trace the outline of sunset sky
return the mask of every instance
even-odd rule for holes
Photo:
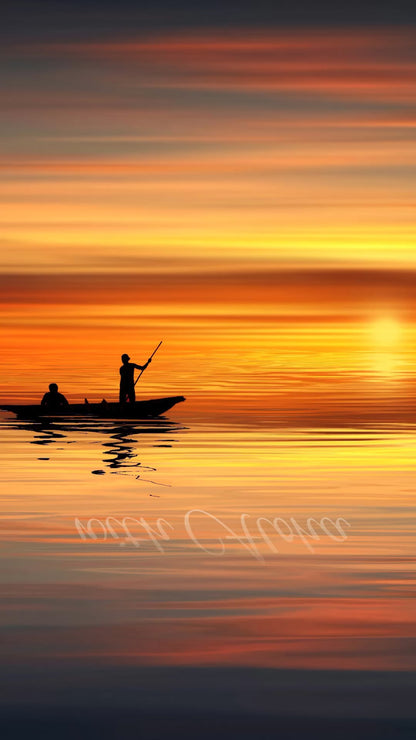
[[[187,738],[400,738],[416,737],[415,679],[416,273],[415,225],[416,3],[397,0],[11,0],[0,16],[0,505],[2,669],[0,713],[8,738],[176,737]],[[141,366],[163,342],[136,387],[137,400],[183,396],[165,416],[140,418],[144,409],[96,403],[118,401],[122,353]],[[38,405],[52,382],[72,405],[61,415]]]
[[[5,342],[10,351],[27,346],[27,327],[35,348],[49,349],[36,332],[51,314],[64,342],[69,306],[78,329],[93,306],[107,306],[102,312],[123,317],[125,305],[149,314],[276,316],[331,321],[365,321],[371,316],[412,320],[416,305],[415,199],[414,195],[416,68],[414,11],[396,2],[393,18],[382,2],[373,14],[354,3],[334,8],[326,2],[279,11],[261,3],[255,8],[215,4],[204,10],[182,2],[173,14],[165,2],[136,9],[134,3],[121,3],[119,14],[106,2],[69,5],[17,3],[4,27],[2,45],[2,102],[0,178],[1,226],[1,300],[5,308]],[[6,393],[12,370],[3,371]]]

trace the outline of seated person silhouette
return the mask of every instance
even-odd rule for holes
[[[41,402],[41,406],[46,409],[50,411],[56,411],[64,408],[69,406],[68,402],[64,395],[58,392],[58,385],[55,383],[51,383],[49,386],[49,392],[46,392]]]
[[[135,402],[134,370],[137,369],[143,371],[151,361],[149,358],[148,362],[142,366],[129,362],[130,358],[128,354],[123,354],[121,357],[123,363],[120,369],[120,385],[119,402],[124,404],[128,398],[131,404]]]

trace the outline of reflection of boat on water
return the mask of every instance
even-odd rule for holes
[[[7,404],[0,406],[0,409],[12,412],[20,418],[32,419],[42,417],[56,418],[61,417],[84,417],[88,416],[111,419],[140,419],[157,417],[165,413],[177,404],[185,400],[184,396],[176,396],[149,400],[123,404],[103,401],[98,403],[70,404],[48,412],[40,405],[19,405]]]
[[[146,426],[142,425],[138,426],[133,424],[114,425],[104,430],[109,436],[109,441],[103,442],[104,452],[104,460],[105,465],[114,471],[120,469],[135,469],[140,468],[140,470],[155,471],[155,469],[144,465],[136,460],[137,456],[136,448],[137,444],[136,435],[159,434],[173,433],[184,429],[179,425],[168,421],[162,422],[158,420],[156,423]],[[165,447],[170,446],[171,439],[163,440]]]
[[[11,428],[34,432],[34,437],[30,444],[50,447],[55,445],[74,444],[85,439],[85,435],[92,434],[96,437],[102,438],[101,445],[104,449],[102,460],[106,468],[110,468],[113,473],[134,474],[136,478],[141,478],[141,471],[154,471],[155,468],[144,465],[138,459],[139,439],[151,438],[146,446],[169,447],[172,439],[169,435],[176,433],[186,428],[180,424],[161,418],[142,420],[139,424],[132,421],[115,422],[107,419],[96,419],[84,416],[77,419],[62,420],[43,418],[28,420],[10,420],[8,424]],[[94,473],[103,473],[104,471],[93,470]],[[46,460],[50,458],[38,458]]]

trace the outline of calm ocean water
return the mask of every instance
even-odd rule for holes
[[[338,348],[338,367],[329,347],[314,355],[311,344],[280,339],[279,352],[272,348],[272,328],[241,331],[239,352],[225,352],[232,333],[229,324],[216,333],[204,363],[203,345],[213,328],[189,331],[195,341],[185,346],[181,365],[175,354],[171,378],[161,375],[156,362],[142,393],[148,396],[184,392],[189,398],[165,419],[137,424],[90,420],[49,423],[16,421],[13,415],[1,414],[1,568],[3,699],[7,726],[27,732],[35,721],[47,738],[64,731],[71,737],[86,726],[90,737],[112,724],[129,731],[134,718],[149,737],[160,737],[179,721],[185,736],[272,737],[282,721],[287,738],[308,731],[321,736],[409,737],[414,730],[413,688],[416,664],[415,587],[415,522],[416,426],[412,421],[411,356],[383,350],[384,366],[376,369],[377,353],[362,345],[353,356],[347,346]],[[110,381],[97,363],[104,393],[111,398]],[[52,348],[41,357],[53,366]],[[59,364],[65,369],[67,359],[59,348]],[[318,331],[314,336],[315,347],[323,341]],[[200,386],[192,373],[200,368]],[[78,370],[72,364],[67,382]],[[40,374],[33,374],[40,389]]]
[[[266,717],[275,712],[334,718],[350,716],[393,720],[414,715],[406,696],[416,669],[414,586],[414,497],[416,428],[404,425],[359,425],[350,428],[290,426],[281,428],[160,421],[139,424],[96,422],[50,424],[18,422],[4,414],[1,423],[2,535],[1,588],[5,697],[10,709],[22,703],[22,691],[28,691],[29,714],[85,704],[86,682],[92,707],[102,699],[102,675],[113,681],[110,705],[126,711],[142,705],[188,713],[187,692],[194,690],[193,706],[201,712],[226,711],[218,682],[234,686],[232,710],[239,719],[247,709]],[[123,685],[143,679],[147,693],[138,685],[126,705]],[[323,683],[316,704],[309,693],[315,681]],[[355,695],[358,686],[373,687],[374,696]],[[379,698],[392,691],[398,694],[388,706]],[[287,705],[288,684],[292,698]]]

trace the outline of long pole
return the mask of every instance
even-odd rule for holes
[[[162,343],[162,341],[160,341],[156,348],[153,352],[148,361],[149,362],[153,357],[161,345]],[[143,368],[140,372],[134,384],[135,386],[144,371],[145,367],[143,367]]]

